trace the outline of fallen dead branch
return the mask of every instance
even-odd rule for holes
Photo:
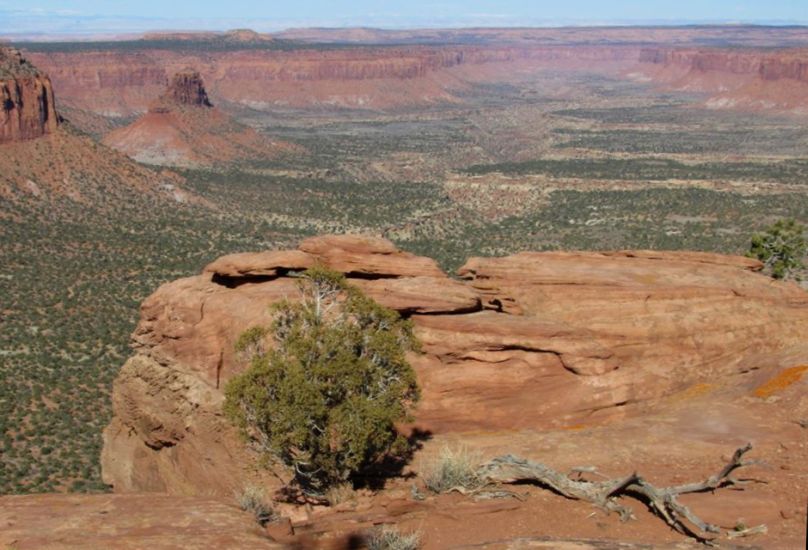
[[[498,457],[481,466],[478,472],[479,477],[488,482],[506,484],[530,482],[546,487],[568,498],[592,503],[609,512],[617,512],[623,521],[634,518],[632,509],[618,502],[620,496],[630,496],[647,504],[653,512],[675,530],[704,542],[710,542],[710,536],[720,534],[722,529],[702,520],[686,506],[677,501],[677,497],[683,494],[705,492],[743,483],[731,476],[736,470],[752,463],[741,459],[753,447],[748,444],[736,450],[729,462],[716,474],[700,482],[662,488],[655,487],[635,472],[623,478],[600,481],[573,479],[543,464],[508,455]]]

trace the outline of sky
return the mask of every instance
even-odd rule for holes
[[[71,32],[92,32],[106,28],[110,30],[146,30],[160,28],[187,29],[225,29],[244,26],[262,30],[278,30],[291,27],[320,26],[371,26],[389,28],[451,26],[536,26],[650,23],[668,24],[689,23],[742,23],[808,24],[808,0],[626,0],[303,0],[153,0],[121,1],[98,0],[0,0],[0,34],[15,32]]]

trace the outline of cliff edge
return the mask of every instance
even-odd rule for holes
[[[26,60],[18,50],[0,47],[0,143],[16,142],[38,138],[54,131],[60,122],[55,109],[54,96],[50,79]]]

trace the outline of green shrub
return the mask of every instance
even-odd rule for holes
[[[417,400],[418,394],[414,372],[405,357],[406,350],[417,348],[410,323],[401,319],[395,311],[384,308],[347,283],[341,274],[322,268],[312,268],[300,278],[301,301],[297,302],[284,301],[273,306],[274,320],[269,331],[274,340],[274,349],[256,352],[248,370],[231,381],[226,388],[225,413],[265,452],[292,468],[296,484],[309,494],[321,494],[329,487],[346,481],[386,457],[400,455],[407,450],[407,441],[395,432],[394,423],[407,419],[410,406]]]
[[[757,233],[752,237],[749,251],[746,255],[764,262],[764,269],[777,279],[786,279],[792,276],[795,272],[804,268],[802,261],[808,252],[808,243],[805,236],[807,228],[793,219],[781,219],[761,233]]]

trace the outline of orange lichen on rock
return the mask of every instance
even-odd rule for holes
[[[687,400],[703,396],[713,391],[715,387],[713,384],[703,383],[697,383],[676,394],[671,397],[672,400],[677,401]]]
[[[808,371],[808,365],[794,366],[796,367],[787,368],[758,388],[754,392],[755,397],[766,398],[774,394],[786,389],[801,380],[802,376]]]

